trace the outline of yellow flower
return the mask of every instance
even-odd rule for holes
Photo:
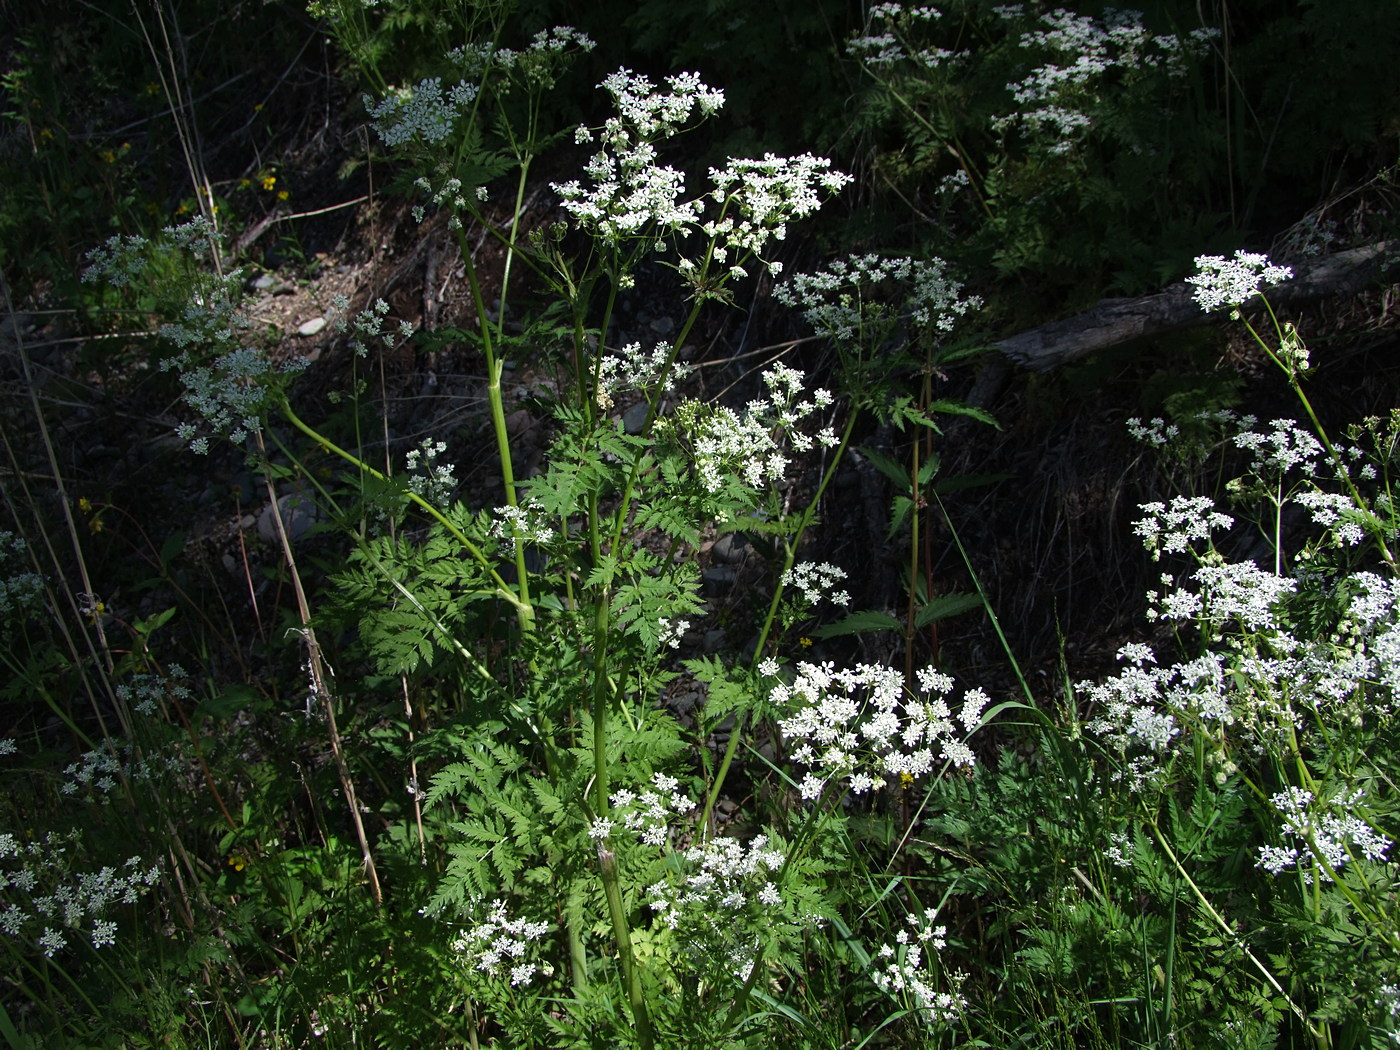
[[[160,85],[156,82],[149,82],[145,87],[145,94],[149,96],[156,95],[160,90]]]
[[[915,778],[909,773],[906,771],[900,773],[901,788],[906,790],[914,784]]]
[[[92,509],[92,502],[86,497],[80,497],[78,504],[80,511],[85,514],[91,513]]]
[[[89,531],[95,534],[105,531],[105,523],[99,518],[95,518],[88,522]]]
[[[263,190],[270,191],[276,186],[276,176],[269,174],[262,178],[261,183]]]
[[[283,189],[277,193],[277,199],[280,201],[284,201],[288,200],[290,195],[288,190]]]
[[[228,864],[237,872],[241,872],[246,866],[246,858],[240,854],[233,854],[228,859]]]
[[[54,132],[49,128],[44,128],[39,131],[38,136],[39,140],[44,142],[51,141],[54,137]]]
[[[804,636],[799,638],[799,645],[805,648],[813,646],[813,640],[809,637]]]
[[[250,187],[251,182],[248,178],[244,178],[239,181],[238,185],[238,189],[242,190]]]
[[[102,161],[107,164],[115,163],[116,155],[111,149],[100,151],[99,155]]]

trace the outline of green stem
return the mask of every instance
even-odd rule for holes
[[[1315,1028],[1305,1012],[1290,997],[1276,978],[1258,958],[1214,907],[1183,866],[1157,826],[1150,813],[1145,813],[1146,823],[1158,844],[1206,912],[1222,930],[1229,941],[1237,947],[1262,975],[1270,986],[1284,999],[1306,1030],[1315,1041],[1320,1041],[1323,1037],[1319,1029]]]
[[[834,476],[848,446],[859,413],[853,408],[848,419],[836,451],[810,503],[800,516],[798,526],[786,550],[783,567],[755,646],[752,661],[755,666],[760,659],[776,617],[784,590],[781,579],[792,567],[804,532],[815,519],[815,510]],[[714,781],[707,795],[699,827],[709,828],[713,810],[726,779],[744,727],[746,713],[742,710],[736,713],[729,740]]]
[[[483,551],[475,544],[452,522],[427,500],[411,491],[404,494],[444,527],[488,574],[496,587],[496,596],[508,602],[514,607],[522,630],[532,631],[535,618],[534,609],[526,599],[517,596],[495,569]],[[385,475],[328,439],[298,417],[287,402],[283,401],[280,407],[283,414],[291,425],[319,444],[324,449],[340,457],[358,469],[381,481],[389,480]]]

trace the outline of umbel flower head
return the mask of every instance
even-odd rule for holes
[[[1194,259],[1198,272],[1186,281],[1197,288],[1192,296],[1203,311],[1210,312],[1223,307],[1237,308],[1261,292],[1261,286],[1277,284],[1292,277],[1292,268],[1273,265],[1265,255],[1240,250],[1230,260],[1220,256],[1201,256]]]
[[[857,794],[883,786],[889,776],[916,777],[929,773],[940,760],[966,766],[975,762],[968,744],[955,738],[956,726],[945,696],[954,686],[951,678],[929,667],[917,673],[918,693],[906,690],[902,672],[885,666],[863,664],[848,670],[836,670],[832,664],[800,663],[793,683],[773,686],[770,700],[785,715],[778,725],[792,746],[792,760],[812,768],[800,784],[803,799],[817,798],[830,780],[844,780],[849,790]],[[969,690],[958,719],[968,733],[977,727],[989,698],[980,690]]]

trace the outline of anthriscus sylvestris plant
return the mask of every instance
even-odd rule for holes
[[[1396,686],[1400,684],[1400,593],[1395,560],[1400,521],[1393,499],[1394,452],[1400,417],[1365,419],[1334,440],[1322,427],[1304,390],[1310,356],[1294,326],[1278,321],[1263,290],[1292,276],[1261,255],[1239,252],[1233,258],[1201,257],[1191,281],[1203,310],[1230,310],[1287,380],[1305,412],[1304,422],[1216,413],[1208,421],[1220,433],[1219,454],[1236,477],[1225,486],[1226,503],[1196,495],[1143,504],[1135,530],[1163,575],[1148,597],[1148,618],[1172,636],[1174,656],[1141,642],[1123,646],[1118,676],[1077,686],[1092,715],[1084,730],[1104,748],[1103,787],[1125,799],[1123,836],[1113,853],[1128,868],[1165,865],[1191,892],[1205,922],[1219,932],[1218,950],[1323,1046],[1357,1024],[1395,1035],[1393,992],[1400,945],[1392,837],[1396,830]],[[1231,847],[1250,871],[1233,904],[1200,888],[1212,876],[1207,859]],[[1179,438],[1162,420],[1132,421],[1133,435],[1157,447]],[[1231,828],[1209,826],[1211,800],[1237,815]],[[1245,526],[1264,539],[1263,553],[1242,556]],[[1199,832],[1192,841],[1171,835],[1188,827],[1177,814],[1188,805]],[[1253,900],[1249,919],[1241,918],[1239,893]],[[1135,860],[1121,850],[1131,839],[1139,844]]]
[[[901,912],[895,932],[870,919],[868,887],[851,878],[849,811],[896,785],[902,793],[975,761],[966,739],[987,720],[988,698],[939,672],[792,660],[813,618],[850,604],[842,568],[801,556],[860,412],[926,428],[957,405],[900,393],[902,379],[934,356],[977,303],[938,260],[861,256],[779,286],[846,362],[833,393],[775,353],[733,406],[696,397],[681,355],[704,308],[726,309],[740,281],[784,277],[778,252],[791,231],[852,181],[820,156],[730,158],[699,181],[663,161],[679,136],[722,109],[725,95],[690,72],[655,80],[623,68],[601,81],[616,114],[563,135],[542,125],[543,100],[571,59],[594,45],[582,32],[558,26],[517,52],[494,41],[452,49],[437,75],[364,99],[380,144],[416,172],[414,218],[442,215],[475,309],[474,328],[452,333],[479,354],[498,475],[482,505],[468,504],[438,435],[396,452],[402,469],[379,469],[292,409],[289,366],[272,367],[239,327],[237,275],[219,279],[163,331],[196,419],[181,429],[198,453],[223,436],[266,459],[265,440],[296,460],[285,427],[350,468],[339,494],[312,477],[335,521],[353,520],[340,501],[346,490],[373,508],[348,529],[332,595],[310,595],[295,572],[295,535],[277,530],[296,587],[312,710],[320,710],[376,908],[415,891],[379,878],[385,843],[373,844],[335,716],[346,708],[331,667],[352,658],[403,684],[405,706],[432,682],[440,724],[419,724],[407,790],[416,813],[390,835],[419,864],[437,864],[426,907],[460,972],[449,987],[471,1032],[521,1045],[565,1045],[598,1031],[627,1046],[725,1045],[766,1023],[769,1005],[794,991],[835,924],[884,946],[845,957],[872,1002],[944,1033],[966,1019],[959,979],[937,959],[945,933],[913,893],[882,900],[877,914]],[[766,560],[749,643],[738,653],[698,655],[693,626],[715,610],[702,590],[701,556],[718,535],[741,530]],[[520,469],[507,418],[506,358],[553,374],[549,452],[530,473]],[[618,345],[617,303],[643,267],[670,273],[688,312],[665,342]],[[562,137],[588,153],[581,177],[555,183],[561,221],[526,231],[525,188],[535,157]],[[354,317],[338,303],[356,357],[417,338],[379,302]],[[93,264],[120,280],[140,278],[140,244],[112,243]],[[485,235],[500,246],[490,309],[473,241]],[[343,626],[353,654],[328,660],[316,631],[324,622]],[[683,678],[703,698],[685,718],[658,700]],[[554,301],[533,315],[513,306],[526,275]],[[168,249],[195,248],[210,231],[175,229]],[[732,803],[762,785],[749,814]]]

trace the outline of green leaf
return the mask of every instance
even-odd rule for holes
[[[258,704],[261,699],[261,694],[250,686],[239,684],[232,684],[224,689],[219,695],[200,701],[195,710],[195,716],[197,720],[202,718],[223,719],[234,717],[240,712]]]
[[[897,489],[907,490],[911,487],[909,472],[903,464],[883,454],[862,446],[858,451],[866,459],[891,481]]]
[[[920,609],[915,620],[916,628],[975,609],[980,609],[983,603],[980,595],[969,593],[955,593],[934,598]]]
[[[822,639],[846,635],[886,630],[902,631],[904,623],[889,614],[874,609],[850,614],[837,623],[824,626],[812,632],[813,636]]]

